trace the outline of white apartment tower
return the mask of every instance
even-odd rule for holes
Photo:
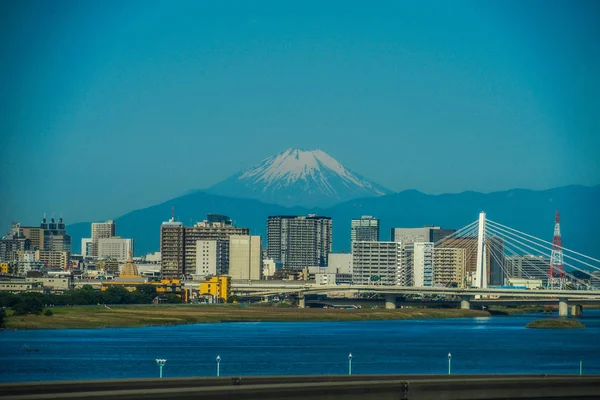
[[[352,265],[353,270],[352,279],[353,284],[368,285],[396,285],[407,286],[410,282],[410,270],[405,250],[402,244],[397,242],[355,241],[352,248],[352,256],[353,260]]]

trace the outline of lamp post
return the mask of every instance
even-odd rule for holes
[[[352,375],[352,359],[353,357],[351,353],[350,352],[348,356],[349,366],[348,374],[351,375]]]
[[[448,353],[448,373],[450,376],[451,372],[451,357],[452,359],[451,353]]]
[[[220,375],[220,363],[221,359],[219,355],[218,354],[216,358],[217,366],[217,377],[221,376]]]
[[[156,359],[156,362],[159,367],[159,377],[162,378],[163,376],[163,368],[167,360],[165,359]]]

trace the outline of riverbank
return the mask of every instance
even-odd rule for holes
[[[5,320],[5,329],[44,329],[130,327],[227,322],[304,322],[391,320],[458,318],[489,317],[490,313],[479,310],[407,308],[393,310],[377,309],[301,309],[290,307],[276,307],[256,305],[147,305],[109,306],[94,306],[52,307],[53,316],[36,315],[16,316],[9,315]]]

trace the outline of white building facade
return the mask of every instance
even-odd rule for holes
[[[229,270],[228,274],[232,279],[241,280],[260,280],[262,273],[261,246],[261,240],[260,236],[241,235],[231,235],[229,238]]]
[[[417,287],[431,287],[434,283],[434,275],[433,271],[434,267],[433,263],[434,245],[432,242],[422,242],[420,243],[414,243],[413,252],[413,285]]]
[[[109,238],[102,238],[97,241],[98,258],[111,258],[115,259],[119,261],[126,261],[129,257],[129,253],[133,254],[134,250],[134,244],[133,239],[129,239],[117,237],[113,237]]]

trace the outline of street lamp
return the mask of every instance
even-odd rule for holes
[[[162,378],[163,376],[163,368],[167,360],[165,359],[156,359],[156,362],[159,367],[159,377]]]
[[[448,373],[450,376],[451,372],[451,357],[452,359],[451,353],[448,353]]]
[[[219,355],[218,354],[216,358],[217,366],[217,377],[221,376],[220,375],[220,363],[221,359]]]
[[[350,352],[348,356],[349,366],[349,370],[348,374],[351,375],[352,375],[352,359],[353,357],[351,353]]]

